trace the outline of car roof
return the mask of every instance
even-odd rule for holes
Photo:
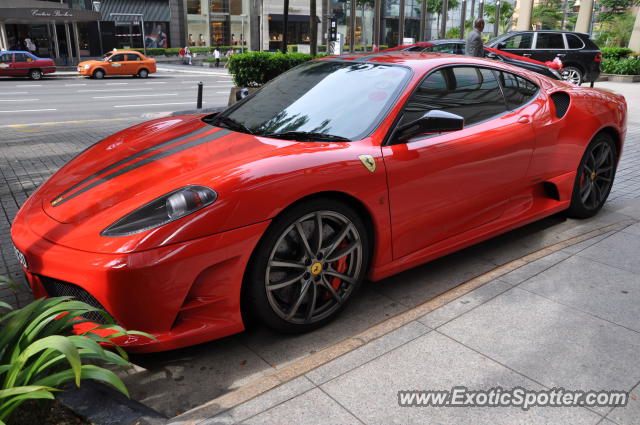
[[[349,54],[338,56],[329,56],[318,60],[326,60],[350,62],[374,63],[400,65],[410,68],[420,74],[439,66],[460,64],[465,65],[480,65],[514,71],[522,71],[522,68],[500,62],[487,59],[468,56],[442,53],[426,52],[390,51],[381,51],[383,52],[371,53]]]
[[[24,53],[28,54],[32,56],[36,56],[35,55],[27,51],[21,50],[0,50],[0,54],[7,53]]]
[[[113,49],[112,51],[108,51],[107,53],[116,54],[122,54],[120,53],[128,54],[135,53],[144,56],[142,52],[134,51],[136,50],[131,50],[117,49],[114,53]]]
[[[584,35],[589,36],[589,34],[587,33],[579,32],[564,30],[520,30],[518,31],[511,31],[504,34],[503,35],[515,34],[527,32],[546,33],[563,33],[580,35]]]

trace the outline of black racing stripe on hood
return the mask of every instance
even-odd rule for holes
[[[185,140],[190,137],[194,137],[203,133],[203,132],[211,130],[211,127],[206,126],[198,130],[186,134],[182,136],[165,141],[145,149],[108,166],[96,172],[70,187],[58,195],[55,199],[61,197],[93,179],[126,163],[143,156],[148,153],[166,146],[172,144]]]
[[[151,156],[143,160],[125,167],[119,170],[101,178],[75,192],[68,197],[61,200],[55,203],[52,202],[52,206],[55,207],[60,205],[91,189],[96,187],[110,180],[148,164],[167,157],[174,154],[202,144],[210,142],[230,134],[233,132],[225,129],[221,129],[215,133],[191,141],[167,150]]]

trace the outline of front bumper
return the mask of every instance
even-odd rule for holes
[[[81,251],[53,243],[32,231],[18,215],[12,229],[12,238],[16,247],[25,256],[28,267],[25,271],[35,297],[49,296],[46,287],[51,291],[51,281],[56,280],[89,293],[125,329],[145,331],[155,336],[157,340],[134,336],[120,338],[115,342],[132,352],[149,352],[166,350],[192,345],[237,333],[244,329],[240,309],[240,293],[244,272],[252,251],[268,225],[267,221],[186,242],[150,250],[125,254],[103,254]]]

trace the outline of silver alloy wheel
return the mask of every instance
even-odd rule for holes
[[[105,74],[104,71],[100,70],[96,70],[93,75],[95,79],[101,79],[103,78]]]
[[[35,69],[30,71],[29,75],[32,80],[40,80],[42,77],[42,72],[39,70]]]
[[[271,308],[281,319],[293,324],[308,324],[318,322],[334,313],[352,293],[363,265],[363,248],[361,238],[355,225],[345,216],[334,211],[316,211],[300,218],[286,228],[277,240],[269,257],[265,274],[266,295]]]
[[[570,82],[574,84],[579,85],[582,83],[582,76],[581,71],[576,68],[572,67],[568,67],[562,72],[562,76],[563,80]]]
[[[142,69],[140,70],[138,75],[142,78],[147,78],[148,76],[148,71],[146,69]]]
[[[613,177],[615,160],[613,151],[607,142],[601,141],[592,148],[590,153],[582,168],[580,179],[580,198],[585,208],[592,210],[598,208],[606,198],[613,182]]]

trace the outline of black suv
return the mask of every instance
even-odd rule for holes
[[[486,46],[534,59],[543,62],[552,61],[557,55],[564,65],[563,71],[565,79],[576,84],[595,81],[600,76],[601,51],[590,38],[588,34],[564,31],[519,31],[505,34],[488,42]]]

